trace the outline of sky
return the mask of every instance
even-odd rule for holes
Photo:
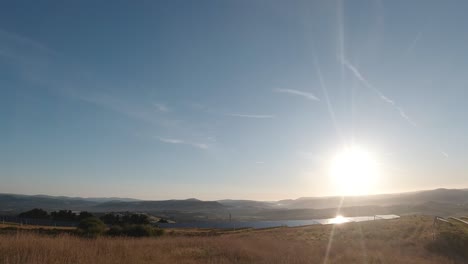
[[[194,197],[207,200],[228,198],[266,200],[316,196],[342,195],[329,176],[330,162],[346,146],[357,145],[378,161],[379,172],[374,185],[365,193],[385,193],[437,188],[467,188],[468,104],[468,53],[467,2],[430,0],[282,1],[269,0],[201,1],[1,1],[0,17],[0,193],[42,194],[93,197],[131,197],[145,199],[180,199]]]

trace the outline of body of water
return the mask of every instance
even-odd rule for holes
[[[299,220],[290,220],[268,221],[241,221],[223,222],[219,221],[207,222],[197,222],[175,223],[170,224],[168,223],[162,223],[157,225],[163,228],[216,228],[223,229],[246,228],[253,228],[257,229],[264,228],[279,227],[283,226],[292,227],[304,226],[318,224],[338,224],[350,222],[358,222],[379,220],[383,220],[396,219],[400,217],[397,215],[378,215],[374,216],[343,217],[323,219]]]

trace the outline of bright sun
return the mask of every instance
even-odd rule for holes
[[[371,153],[357,146],[353,145],[344,149],[335,156],[331,162],[330,171],[331,180],[338,192],[342,195],[362,195],[372,193],[378,176],[378,164],[377,162]]]

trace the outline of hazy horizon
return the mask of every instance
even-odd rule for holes
[[[3,2],[0,15],[0,193],[37,194],[88,197],[115,197],[145,199],[180,199],[195,198],[204,200],[233,199],[274,200],[310,197],[394,193],[441,188],[466,188],[468,131],[466,97],[468,89],[466,74],[468,68],[466,14],[467,2],[455,0],[447,1],[360,0],[356,1],[203,1],[95,2],[19,1]]]
[[[422,192],[436,190],[440,189],[449,190],[468,190],[468,187],[455,188],[451,188],[439,187],[440,188],[427,189],[423,189],[407,190],[399,192],[391,192],[368,194],[342,195],[335,195],[313,196],[287,197],[276,199],[263,199],[247,198],[225,197],[211,198],[205,199],[198,197],[158,197],[160,198],[143,197],[137,198],[139,197],[115,196],[81,196],[77,195],[57,194],[35,193],[14,193],[0,192],[0,194],[14,195],[37,196],[63,197],[74,198],[92,199],[94,198],[98,199],[103,198],[103,199],[110,198],[131,199],[147,201],[154,200],[179,200],[196,199],[204,201],[236,200],[247,200],[267,202],[273,202],[281,200],[295,200],[303,198],[317,198],[340,197],[363,197],[377,195],[388,195],[408,193]]]

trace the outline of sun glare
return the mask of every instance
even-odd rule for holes
[[[334,218],[330,219],[329,222],[331,224],[340,224],[345,223],[349,221],[348,219],[340,215],[339,215]]]
[[[357,146],[352,146],[344,149],[333,158],[330,168],[330,175],[333,183],[340,195],[362,195],[372,193],[378,176],[378,164],[377,162],[371,153]]]

